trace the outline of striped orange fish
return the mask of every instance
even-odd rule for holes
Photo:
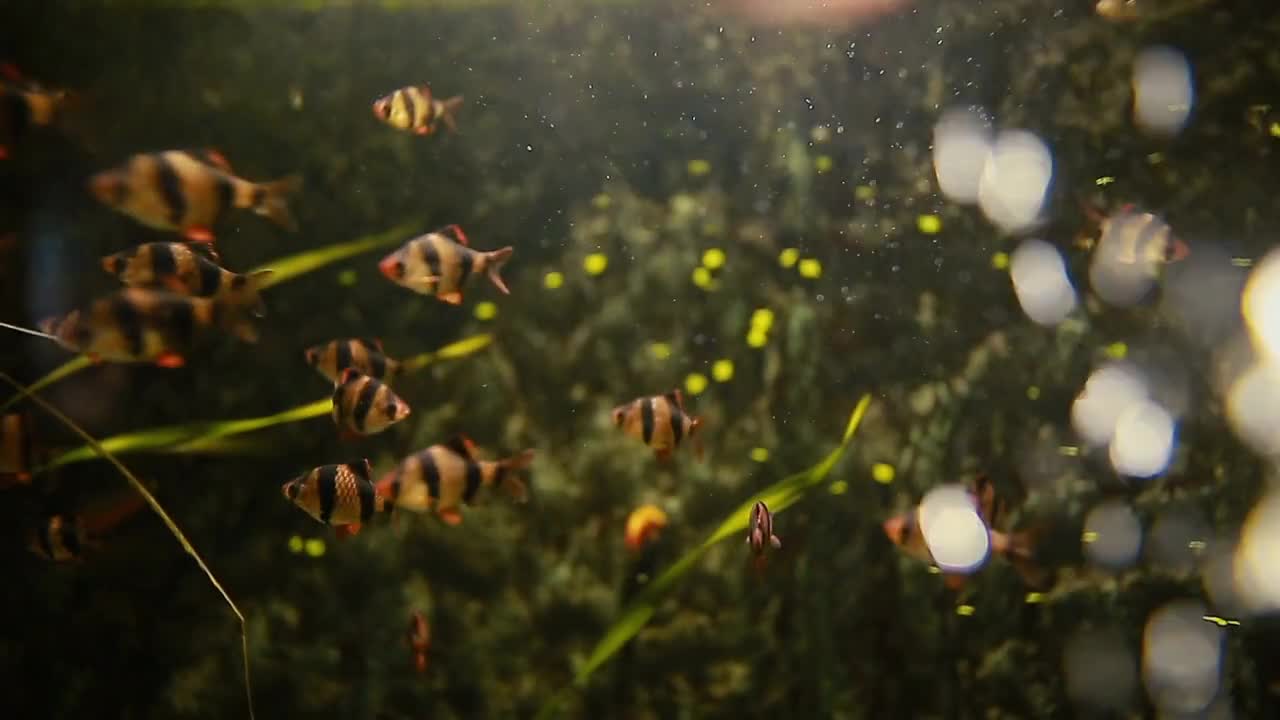
[[[43,558],[57,563],[82,562],[88,552],[101,548],[101,536],[113,529],[143,508],[146,500],[138,493],[130,490],[128,496],[111,502],[96,510],[71,513],[56,513],[43,516],[28,537],[28,548]]]
[[[427,85],[402,87],[374,101],[372,108],[375,116],[392,127],[424,136],[430,135],[437,131],[442,123],[455,133],[458,129],[453,116],[463,103],[463,96],[456,96],[442,100],[435,98]]]
[[[0,416],[0,488],[5,488],[15,484],[30,484],[33,459],[33,441],[30,429],[30,417],[24,413],[8,413]]]
[[[358,533],[362,525],[367,525],[375,514],[388,512],[392,506],[386,498],[377,496],[371,478],[371,467],[367,458],[357,462],[319,466],[302,475],[285,483],[281,488],[285,497],[322,524],[339,529],[342,535],[347,536]]]
[[[207,255],[194,249],[208,246],[183,243],[154,242],[145,244],[102,258],[102,267],[109,273],[119,278],[125,286],[155,289],[163,288],[181,295],[226,299],[233,304],[253,307],[255,316],[261,317],[265,314],[259,292],[261,284],[273,273],[270,269],[244,274],[235,273],[221,267]]]
[[[250,343],[258,341],[258,331],[248,319],[248,309],[219,299],[186,297],[165,291],[127,288],[96,300],[65,315],[44,320],[39,327],[67,349],[88,355],[93,361],[130,362],[153,362],[163,367],[179,367],[185,363],[185,356],[193,351],[200,336],[215,329],[227,331]]]
[[[213,151],[171,150],[133,155],[122,165],[93,175],[89,182],[90,191],[100,202],[150,227],[183,233],[191,241],[212,242],[214,226],[232,209],[249,209],[291,231],[297,227],[286,203],[286,196],[300,189],[301,179],[297,175],[266,183],[255,183],[236,176],[222,156]]]
[[[635,552],[642,549],[651,542],[656,540],[668,523],[668,516],[663,510],[655,505],[649,504],[637,508],[630,513],[627,518],[624,531],[624,543],[628,550]]]
[[[411,411],[409,405],[392,391],[390,387],[375,378],[362,374],[354,368],[346,368],[336,384],[332,397],[332,418],[345,437],[356,437],[380,433],[392,425],[408,417]]]
[[[511,257],[514,249],[509,246],[493,251],[476,251],[469,248],[467,238],[459,226],[451,225],[407,241],[402,247],[384,257],[379,264],[380,271],[393,282],[421,294],[432,295],[449,304],[458,305],[463,301],[462,289],[467,281],[476,275],[485,273],[493,284],[504,294],[510,294],[499,273],[502,267]]]
[[[11,147],[23,139],[33,128],[43,128],[59,125],[65,126],[69,111],[76,97],[66,90],[47,88],[24,77],[12,64],[0,64],[0,160],[7,159],[11,153]]]
[[[611,414],[612,423],[627,435],[641,440],[654,451],[659,460],[667,461],[685,438],[693,438],[696,455],[701,461],[703,449],[697,433],[702,424],[700,419],[687,414],[684,408],[682,394],[678,388],[661,395],[642,397],[614,408]]]
[[[530,449],[512,457],[496,461],[478,460],[473,442],[460,435],[444,444],[433,445],[406,458],[376,484],[379,494],[389,498],[398,507],[424,513],[434,508],[437,515],[450,526],[462,523],[461,505],[470,504],[481,487],[502,486],[518,503],[527,501],[527,486],[515,473],[526,468],[532,463],[534,451]]]
[[[380,340],[365,338],[334,339],[327,343],[309,348],[304,352],[305,362],[331,381],[337,383],[345,369],[352,368],[363,374],[380,380],[389,381],[399,376],[403,369],[402,362],[386,357]]]

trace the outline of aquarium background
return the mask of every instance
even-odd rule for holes
[[[343,443],[327,415],[269,426],[207,451],[121,453],[121,460],[152,489],[245,616],[256,718],[884,718],[1265,718],[1277,712],[1280,666],[1274,606],[1240,600],[1249,542],[1280,553],[1280,538],[1246,522],[1275,481],[1268,453],[1231,418],[1230,377],[1248,337],[1239,307],[1246,281],[1275,243],[1280,127],[1280,13],[1267,2],[1144,1],[1135,20],[1108,21],[1086,0],[906,1],[880,17],[830,16],[804,24],[748,14],[735,2],[0,2],[0,54],[39,81],[85,94],[76,128],[33,131],[0,165],[0,234],[15,234],[0,259],[3,321],[26,326],[118,288],[98,259],[141,242],[171,239],[93,201],[85,179],[139,151],[216,147],[250,180],[302,174],[295,234],[243,212],[217,228],[222,261],[233,270],[394,230],[391,244],[310,271],[268,290],[260,343],[216,342],[180,370],[113,364],[84,369],[40,392],[96,437],[187,423],[266,416],[327,397],[332,387],[301,360],[304,348],[345,335],[380,337],[391,357],[409,357],[486,333],[493,343],[470,356],[440,360],[394,385],[415,414],[380,435]],[[239,622],[159,518],[145,511],[108,533],[78,563],[54,564],[29,552],[27,537],[49,512],[86,511],[132,491],[113,466],[89,455],[0,494],[4,579],[0,711],[7,717],[215,718],[248,716]],[[492,459],[535,448],[528,504],[485,493],[457,528],[412,512],[342,541],[282,498],[280,484],[316,465],[368,457],[380,477],[403,455],[464,432]],[[890,542],[880,524],[943,483],[965,483],[985,471],[1008,506],[1005,526],[1042,528],[1036,562],[1056,572],[1053,587],[1032,593],[1007,561],[994,557],[957,592]],[[974,107],[993,129],[1027,129],[1052,151],[1052,177],[1039,224],[1013,232],[939,189],[934,129],[946,110]],[[758,573],[740,532],[708,548],[660,598],[633,640],[586,678],[582,664],[647,582],[695,548],[757,492],[828,457],[864,393],[871,403],[839,462],[774,519],[783,546]],[[1127,477],[1073,428],[1073,407],[1094,371],[1127,362],[1178,420],[1169,464],[1150,478]],[[1118,308],[1090,293],[1089,206],[1107,214],[1129,202],[1162,216],[1193,249],[1141,302]],[[477,279],[457,308],[394,286],[378,274],[377,259],[405,239],[450,222],[464,226],[474,248],[516,247],[504,274],[511,296]],[[683,447],[668,465],[610,425],[614,405],[677,387],[704,424],[705,462]],[[1150,46],[1176,47],[1194,71],[1195,105],[1179,133],[1150,133],[1134,122],[1134,59]],[[1010,280],[1010,257],[1032,236],[1058,249],[1079,299],[1058,323],[1032,322]],[[417,137],[378,123],[369,105],[394,88],[419,83],[466,97],[457,132]],[[49,341],[6,332],[0,351],[5,373],[29,383],[74,357]],[[650,502],[670,517],[657,542],[636,554],[622,544],[628,513]],[[23,400],[52,456],[83,444],[53,418]],[[414,609],[430,620],[429,669],[416,673],[404,632]]]

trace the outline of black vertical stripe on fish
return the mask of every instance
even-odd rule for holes
[[[466,481],[466,485],[463,496],[463,501],[469,504],[479,489],[482,483],[482,474],[480,465],[477,462],[465,461]]]
[[[143,348],[143,329],[142,320],[136,308],[124,297],[116,296],[111,304],[111,315],[125,342],[127,352],[132,356],[140,355]]]
[[[643,440],[646,445],[650,444],[653,436],[654,426],[655,422],[652,399],[647,397],[641,399],[641,408],[642,434]]]
[[[64,522],[60,525],[62,545],[72,557],[79,557],[82,553],[82,549],[76,523],[70,518],[64,518]]]
[[[19,139],[28,129],[32,120],[30,107],[22,93],[5,89],[0,89],[0,117],[6,124],[10,132],[11,139]]]
[[[371,375],[381,378],[386,376],[386,358],[381,353],[371,350],[366,353],[370,365]]]
[[[168,276],[177,273],[177,263],[172,249],[168,243],[155,243],[150,246],[150,250],[153,273],[157,276]]]
[[[199,285],[197,294],[206,296],[215,294],[221,285],[222,275],[222,270],[215,264],[207,261],[202,258],[194,258],[198,269]]]
[[[459,287],[466,282],[472,271],[474,260],[474,253],[468,248],[461,246],[456,247],[459,257],[460,274],[457,283]]]
[[[169,213],[169,220],[173,225],[180,226],[187,213],[187,203],[182,186],[181,179],[166,157],[162,154],[156,154],[151,156],[156,164],[156,170],[160,193]]]
[[[375,506],[375,489],[373,485],[366,481],[358,481],[356,484],[359,503],[361,523],[366,525],[374,514]]]
[[[435,463],[433,455],[430,451],[424,451],[421,456],[422,460],[422,472],[427,488],[429,498],[438,500],[440,496],[440,478],[439,471]]]
[[[679,446],[682,440],[684,415],[680,409],[672,402],[668,402],[670,424],[673,435],[673,446]]]
[[[338,466],[332,465],[327,465],[317,469],[316,481],[319,503],[319,518],[322,523],[329,525],[336,504],[337,488]]]
[[[442,271],[439,254],[433,242],[426,240],[422,244],[423,259],[427,267],[428,274],[438,276],[442,275]]]
[[[217,175],[215,191],[215,201],[216,203],[214,215],[215,220],[221,218],[234,204],[235,187],[231,179],[225,173],[219,172]]]
[[[355,428],[364,433],[367,417],[373,407],[380,384],[370,377],[359,390],[356,403],[353,409],[352,418]]]
[[[346,369],[352,366],[352,353],[350,345],[350,341],[341,341],[336,344],[335,355],[335,360],[336,364],[335,369],[339,375]]]
[[[173,335],[184,348],[194,343],[196,327],[195,307],[192,303],[184,301],[174,302],[168,320]]]

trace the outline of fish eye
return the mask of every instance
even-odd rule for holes
[[[394,271],[395,275],[399,278],[403,278],[405,274],[406,269],[403,260],[397,260],[394,265]]]
[[[299,493],[299,488],[297,482],[291,482],[286,485],[285,492],[289,499],[296,500]]]
[[[313,348],[314,349],[309,349],[304,352],[304,357],[307,364],[312,365],[316,364],[317,356],[317,351]]]
[[[386,414],[390,417],[395,417],[399,410],[399,405],[394,401],[389,401],[386,407]]]

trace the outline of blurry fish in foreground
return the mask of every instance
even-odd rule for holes
[[[414,661],[414,665],[417,672],[422,673],[426,672],[428,665],[428,653],[431,641],[430,627],[424,615],[419,611],[415,611],[411,614],[407,634],[407,639]]]
[[[1086,208],[1086,213],[1100,225],[1097,240],[1083,239],[1080,244],[1093,249],[1089,273],[1091,286],[1101,299],[1113,305],[1125,306],[1135,304],[1146,296],[1166,266],[1184,260],[1191,253],[1188,245],[1174,235],[1170,226],[1153,213],[1137,211],[1132,205],[1125,205],[1117,213],[1104,217],[1096,209]]]
[[[237,306],[252,307],[254,314],[260,317],[265,314],[259,292],[260,285],[272,274],[272,270],[262,270],[247,274],[234,273],[219,266],[208,254],[211,250],[208,246],[183,243],[154,242],[144,244],[102,258],[102,266],[105,271],[119,278],[125,286],[152,289],[163,288],[181,295],[224,299]],[[204,254],[195,248],[205,248]]]
[[[379,268],[383,275],[396,284],[421,294],[432,295],[449,304],[457,305],[463,302],[462,288],[473,276],[484,273],[503,294],[510,294],[499,273],[502,267],[512,256],[513,248],[509,246],[492,251],[477,251],[469,248],[467,237],[458,225],[450,225],[410,240],[380,261]]]
[[[409,405],[392,391],[389,386],[352,368],[348,368],[343,372],[335,386],[332,397],[332,418],[345,437],[356,437],[380,433],[392,425],[408,417],[411,412]]]
[[[910,6],[910,0],[716,0],[714,8],[745,17],[753,22],[774,26],[785,26],[802,25],[827,27],[840,26],[847,28],[869,21],[896,10]]]
[[[358,462],[320,466],[284,484],[282,490],[284,496],[320,523],[335,528],[341,536],[355,535],[378,513],[388,513],[392,507],[386,498],[377,496],[371,478],[371,467],[367,458]]]
[[[770,547],[774,549],[780,549],[782,545],[778,537],[773,533],[773,516],[771,512],[763,501],[758,501],[752,506],[748,527],[748,532],[745,542],[751,549],[753,556],[753,563],[757,571],[761,571],[766,561],[766,549]]]
[[[1096,14],[1109,20],[1118,21],[1130,21],[1140,19],[1143,13],[1141,0],[1098,0],[1095,9]]]
[[[246,342],[253,343],[259,338],[257,330],[247,317],[250,309],[223,300],[187,297],[164,291],[128,288],[98,299],[63,316],[47,319],[40,324],[41,330],[68,350],[85,354],[95,361],[129,362],[152,361],[163,367],[178,367],[185,364],[185,358],[194,348],[200,334],[215,328],[231,332]]]
[[[10,157],[12,146],[23,139],[31,129],[66,125],[74,106],[75,97],[66,90],[45,88],[30,80],[24,78],[12,64],[4,63],[0,65],[0,161]]]
[[[953,563],[949,557],[944,563],[936,556],[953,537],[953,533],[970,533],[974,528],[952,522],[977,514],[978,530],[988,537],[985,541],[996,554],[1005,557],[1029,586],[1042,589],[1050,579],[1050,574],[1034,562],[1034,544],[1037,532],[1004,533],[993,529],[1004,509],[994,495],[994,487],[986,475],[979,475],[974,490],[964,490],[964,507],[930,507],[929,495],[916,508],[887,520],[882,525],[887,537],[907,555],[941,568],[947,587],[957,589],[963,586],[966,572],[947,572],[947,565],[958,571],[961,565],[975,569],[985,557],[985,543],[978,558]],[[965,510],[963,518],[954,510]],[[939,528],[931,524],[937,519]]]
[[[296,175],[265,183],[252,182],[234,175],[228,162],[216,151],[169,150],[135,155],[119,166],[93,175],[89,181],[89,189],[100,202],[150,227],[183,233],[191,241],[213,242],[213,227],[233,209],[249,209],[291,231],[297,227],[286,203],[286,196],[300,189],[302,179]]]
[[[628,550],[637,552],[650,543],[656,540],[668,523],[668,516],[663,510],[655,505],[647,504],[637,508],[628,515],[626,522],[624,536],[624,543]]]
[[[374,116],[390,126],[424,136],[434,134],[442,123],[453,132],[458,131],[454,115],[464,102],[463,96],[454,96],[443,100],[435,98],[427,85],[403,87],[377,99],[372,105]]]
[[[30,417],[24,413],[10,413],[0,416],[0,490],[16,484],[30,484],[33,453],[33,440],[30,428]]]
[[[82,561],[87,552],[101,547],[101,535],[113,529],[145,506],[145,500],[140,494],[130,491],[128,496],[115,500],[98,510],[75,513],[58,513],[44,516],[29,537],[29,548],[39,556],[57,563]]]
[[[377,483],[378,493],[391,499],[397,507],[422,512],[433,509],[446,524],[456,525],[462,522],[461,506],[470,504],[481,487],[501,486],[515,500],[522,503],[527,500],[527,486],[515,473],[526,468],[533,462],[534,452],[531,448],[509,458],[495,461],[478,460],[474,444],[462,435],[444,444],[433,445],[406,458]]]
[[[398,376],[403,369],[402,362],[385,356],[381,340],[365,338],[334,339],[327,343],[309,348],[303,353],[307,364],[314,368],[322,375],[335,383],[339,381],[344,371],[350,368],[370,377],[384,381],[388,381]]]
[[[696,454],[700,461],[703,455],[703,447],[697,433],[702,423],[700,419],[689,415],[685,412],[682,394],[678,388],[664,394],[638,398],[611,410],[611,421],[627,435],[641,440],[652,449],[659,460],[667,462],[686,437],[693,439]]]

